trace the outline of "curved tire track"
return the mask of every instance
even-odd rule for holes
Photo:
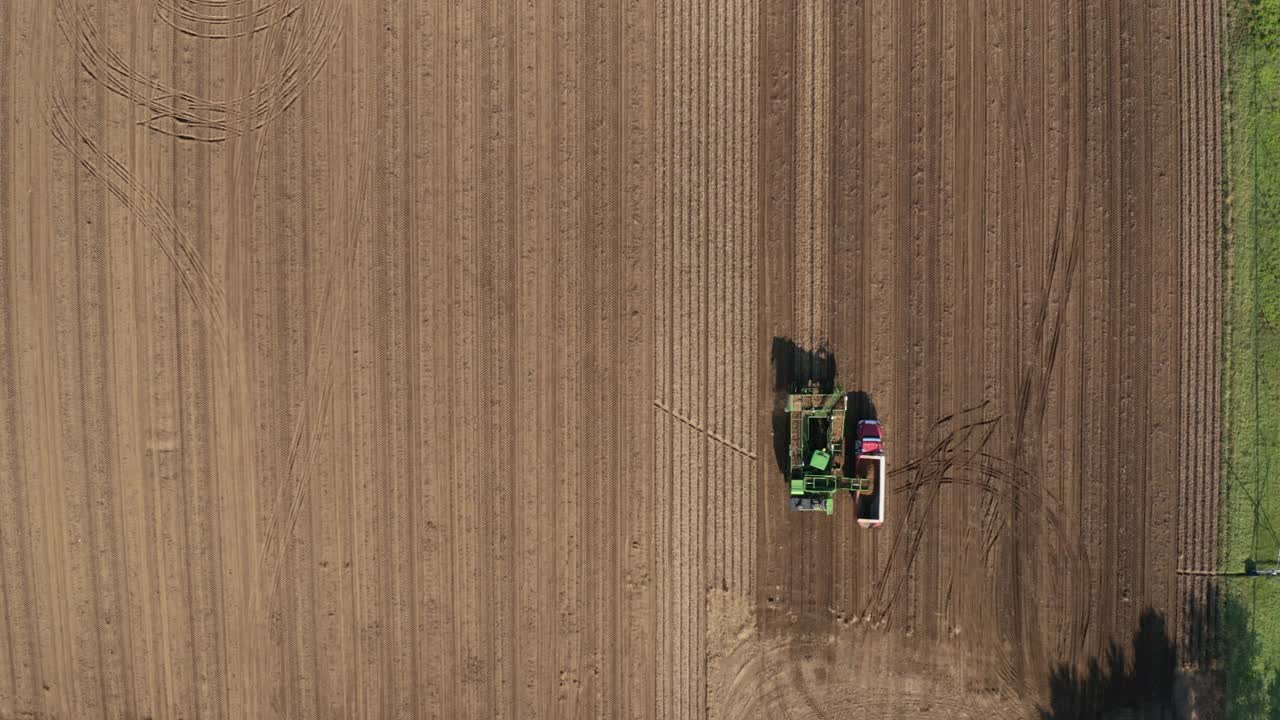
[[[276,72],[248,93],[228,100],[212,100],[165,84],[134,68],[102,39],[96,27],[69,6],[70,0],[53,0],[57,26],[67,40],[80,48],[79,63],[84,73],[113,93],[153,114],[141,123],[155,131],[187,140],[209,142],[220,142],[261,129],[292,106],[306,87],[319,75],[341,35],[338,8],[329,0],[314,12],[300,13],[307,21],[304,32],[288,35],[280,57],[272,64]],[[255,63],[260,69],[268,63],[265,55]]]

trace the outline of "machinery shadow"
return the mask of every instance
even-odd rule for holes
[[[838,368],[834,355],[824,347],[810,350],[802,348],[789,338],[775,337],[772,342],[771,359],[775,372],[775,390],[782,395],[799,390],[811,381],[817,382],[823,392],[830,392],[834,386]]]
[[[811,381],[816,382],[823,392],[830,392],[834,388],[838,367],[834,356],[827,348],[804,349],[788,338],[774,336],[771,349],[771,360],[775,375],[774,400],[772,414],[772,428],[775,457],[780,474],[785,478],[789,468],[789,419],[785,409],[787,395],[804,387]]]
[[[865,420],[879,420],[875,405],[869,393],[862,391],[849,392],[849,412],[848,419],[851,424],[855,424],[860,421]]]

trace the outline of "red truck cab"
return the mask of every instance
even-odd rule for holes
[[[880,424],[874,420],[862,420],[857,423],[856,454],[883,454],[883,443]]]

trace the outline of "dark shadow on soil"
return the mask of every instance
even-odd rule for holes
[[[773,443],[778,470],[785,477],[789,470],[789,459],[788,455],[789,443],[789,419],[784,407],[775,402],[775,406],[772,412],[772,425]]]
[[[1266,677],[1257,668],[1262,647],[1253,628],[1248,609],[1231,593],[1210,592],[1208,605],[1193,603],[1187,607],[1187,627],[1205,630],[1214,649],[1195,663],[1206,669],[1177,672],[1179,657],[1164,616],[1150,608],[1143,613],[1128,650],[1114,643],[1102,657],[1090,659],[1082,671],[1069,664],[1058,665],[1051,674],[1049,706],[1041,709],[1041,720],[1071,720],[1089,718],[1188,718],[1193,708],[1200,717],[1219,717],[1231,720],[1280,719],[1280,668]],[[1192,683],[1201,684],[1193,694],[1189,689]],[[1267,582],[1263,579],[1246,582]]]
[[[838,370],[836,360],[827,348],[807,349],[802,348],[789,339],[775,336],[772,343],[771,360],[775,370],[775,391],[782,395],[799,390],[811,381],[817,382],[823,392],[830,392],[834,386]]]
[[[811,381],[817,383],[822,392],[831,392],[835,387],[838,374],[836,357],[827,348],[804,349],[788,338],[776,337],[772,341],[771,360],[775,372],[774,399],[771,421],[775,458],[779,472],[785,477],[789,469],[788,447],[790,430],[786,408],[786,396],[803,388]],[[850,410],[844,430],[845,443],[849,443],[852,429],[859,420],[879,420],[877,410],[870,394],[864,391],[856,390],[849,393]]]
[[[872,398],[866,391],[854,391],[849,394],[849,420],[855,424],[860,421],[865,420],[879,420],[876,408]]]
[[[1164,615],[1149,608],[1142,615],[1128,651],[1116,643],[1111,644],[1103,656],[1090,659],[1082,671],[1068,663],[1057,666],[1050,675],[1050,705],[1040,711],[1044,720],[1070,720],[1115,717],[1174,718],[1174,685],[1176,661],[1176,652]]]
[[[786,411],[786,396],[803,388],[811,381],[816,382],[823,392],[831,392],[834,387],[838,369],[834,355],[827,348],[807,349],[801,348],[788,338],[774,337],[771,349],[771,362],[775,371],[774,401],[772,415],[773,443],[778,470],[785,476],[789,469],[789,421]]]

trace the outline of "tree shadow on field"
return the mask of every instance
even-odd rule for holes
[[[1129,652],[1114,642],[1102,657],[1090,659],[1083,671],[1069,663],[1058,665],[1051,673],[1049,707],[1041,709],[1041,720],[1070,720],[1090,718],[1189,718],[1193,709],[1199,717],[1280,720],[1280,667],[1267,678],[1258,670],[1261,647],[1247,610],[1236,597],[1211,588],[1206,601],[1187,604],[1186,623],[1191,632],[1202,634],[1204,649],[1198,658],[1180,658],[1201,669],[1178,673],[1179,657],[1164,616],[1151,608],[1143,612]]]
[[[1071,663],[1061,664],[1054,668],[1050,677],[1049,707],[1041,709],[1041,720],[1069,720],[1116,717],[1159,718],[1174,718],[1174,684],[1177,655],[1164,615],[1150,608],[1142,614],[1128,652],[1117,643],[1112,643],[1101,657],[1091,658],[1082,671]]]
[[[776,462],[780,472],[785,475],[789,469],[789,420],[786,410],[786,396],[804,387],[811,381],[816,382],[823,392],[832,392],[837,374],[837,364],[834,356],[827,348],[803,349],[787,338],[775,337],[772,342],[771,360],[775,373],[775,397],[772,415],[773,442]]]

